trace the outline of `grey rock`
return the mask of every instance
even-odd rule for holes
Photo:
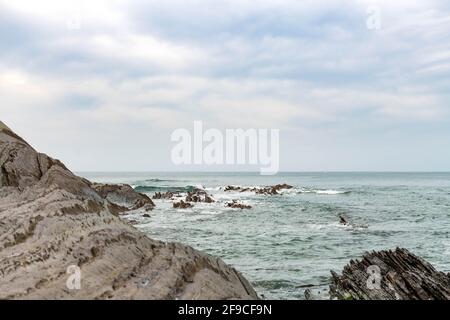
[[[349,264],[344,267],[341,276],[331,270],[332,276],[332,283],[330,286],[330,297],[345,300],[450,300],[450,278],[449,274],[437,271],[430,263],[402,248],[398,248],[394,250],[386,250],[368,253],[364,255],[361,261],[355,261],[351,260]]]
[[[36,151],[0,121],[0,299],[240,299],[257,299],[257,294],[248,282],[239,272],[225,264],[222,260],[200,252],[182,244],[166,243],[149,238],[117,215],[123,209],[116,200],[128,197],[130,191],[126,186],[124,194],[120,188],[111,193],[95,187],[88,181],[74,175],[60,162]],[[67,273],[71,266],[79,266],[81,274],[80,290],[66,285],[71,275]]]

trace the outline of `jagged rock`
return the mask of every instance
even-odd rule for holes
[[[259,189],[255,190],[256,195],[257,194],[270,195],[275,195],[279,194],[277,189],[274,187],[266,187]]]
[[[152,240],[115,214],[119,207],[106,199],[93,189],[90,182],[74,175],[61,163],[37,152],[7,127],[0,123],[0,295],[0,299],[256,299],[257,295],[249,283],[234,269],[228,266],[221,260],[183,245]],[[78,268],[81,273],[80,288],[66,286],[72,271]]]
[[[224,191],[240,191],[244,188],[237,186],[233,186],[229,185],[231,186],[226,186],[224,189]]]
[[[253,208],[249,205],[247,205],[239,203],[235,200],[231,201],[233,202],[227,203],[227,207],[241,209],[250,209]]]
[[[340,214],[339,217],[339,223],[346,226],[349,226],[350,224],[347,220],[347,219],[344,215]]]
[[[152,210],[156,206],[153,202],[149,197],[144,194],[139,193],[134,190],[130,185],[122,184],[116,185],[106,184],[92,183],[91,186],[101,197],[119,206],[127,208],[129,210],[133,210],[142,209],[146,211]]]
[[[330,297],[340,299],[383,300],[446,300],[450,299],[450,274],[446,274],[438,271],[428,262],[416,256],[405,249],[397,248],[396,250],[382,251],[366,253],[361,261],[352,261],[343,269],[341,277],[332,271],[332,283],[330,286]]]
[[[174,202],[173,204],[173,208],[182,209],[190,208],[194,206],[192,204],[188,202],[184,202],[182,199],[180,202]]]
[[[215,202],[212,198],[206,191],[199,189],[198,189],[193,192],[188,192],[188,193],[185,199],[186,202],[198,202],[211,203]]]
[[[246,188],[241,187],[237,186],[226,186],[223,191],[230,191],[249,192],[255,192],[255,194],[270,195],[278,195],[280,190],[287,189],[291,189],[294,187],[287,184],[278,184],[278,185],[262,187]]]
[[[168,191],[164,193],[158,192],[156,192],[153,197],[153,199],[158,200],[162,199],[166,199],[173,200],[173,199],[176,194],[176,193],[169,191]]]

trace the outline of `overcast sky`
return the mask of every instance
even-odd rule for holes
[[[170,162],[171,132],[178,128],[192,129],[194,120],[202,120],[207,128],[280,128],[280,170],[291,171],[374,170],[379,171],[450,171],[450,5],[447,0],[409,1],[317,1],[249,0],[161,1],[40,1],[0,0],[0,119],[39,150],[60,159],[75,171],[114,171],[211,170],[211,167],[176,167]],[[367,28],[368,8],[375,5],[381,10],[381,29]]]

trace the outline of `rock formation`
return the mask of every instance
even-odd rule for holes
[[[173,200],[174,197],[179,195],[177,194],[179,193],[170,192],[172,191],[168,191],[164,193],[158,192],[157,192],[153,195],[153,199],[157,200],[164,199]]]
[[[278,195],[280,190],[287,189],[291,189],[294,187],[293,186],[286,184],[277,184],[279,185],[261,187],[247,188],[249,187],[244,188],[239,186],[226,186],[223,190],[227,192],[231,191],[248,192],[255,192],[255,194],[270,195]]]
[[[188,193],[185,200],[187,202],[196,202],[213,203],[215,202],[212,198],[206,191],[199,189],[195,190],[197,191],[192,192],[188,192]]]
[[[247,205],[239,203],[235,200],[234,200],[231,202],[227,203],[227,207],[239,209],[250,209],[253,208],[249,205]]]
[[[62,163],[36,151],[0,121],[0,299],[224,299],[257,299],[256,293],[242,275],[219,259],[180,244],[166,243],[150,239],[117,215],[125,210],[152,206],[148,198],[135,193],[126,186],[113,187],[93,184],[73,174]],[[74,276],[80,280],[79,286],[70,286]]]
[[[125,208],[125,211],[142,209],[146,211],[152,210],[156,206],[153,202],[147,195],[136,192],[134,190],[131,186],[124,184],[114,185],[108,184],[104,184],[94,183],[90,185],[100,196],[108,201],[117,205]]]
[[[192,204],[188,202],[185,202],[182,200],[178,202],[174,202],[173,204],[173,208],[180,209],[184,209],[193,207],[193,205]]]
[[[422,259],[414,255],[405,249],[398,248],[393,251],[382,251],[366,253],[361,261],[352,261],[343,269],[341,277],[332,271],[332,283],[330,286],[330,294],[332,298],[342,299],[375,300],[446,300],[450,299],[450,274],[446,274],[438,271],[429,263]]]

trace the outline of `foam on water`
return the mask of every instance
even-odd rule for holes
[[[183,194],[196,188],[204,188],[216,202],[211,204],[196,203],[193,208],[179,210],[173,209],[171,200],[155,200],[156,207],[150,214],[151,218],[144,218],[142,212],[130,213],[127,217],[138,222],[137,227],[150,236],[160,240],[181,242],[222,258],[243,273],[255,287],[260,294],[272,299],[302,299],[305,289],[310,287],[315,297],[327,298],[327,289],[331,269],[338,271],[351,259],[359,258],[365,251],[394,248],[398,246],[405,247],[428,260],[445,272],[450,272],[450,244],[448,240],[450,197],[450,174],[444,173],[427,174],[365,173],[328,173],[282,174],[274,177],[260,176],[256,174],[203,173],[195,174],[116,174],[108,178],[108,174],[86,175],[88,179],[101,182],[126,183],[151,196],[156,192],[177,191]],[[293,189],[282,190],[279,195],[257,195],[253,192],[224,192],[224,186],[233,185],[253,188],[282,183],[293,185]],[[247,210],[227,208],[226,203],[233,200],[251,205],[253,209]],[[339,217],[344,214],[351,225],[339,224]]]

